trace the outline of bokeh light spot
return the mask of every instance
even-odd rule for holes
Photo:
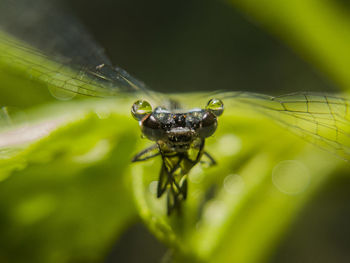
[[[307,168],[302,162],[294,160],[287,160],[279,163],[275,166],[272,172],[272,181],[276,188],[281,192],[286,194],[293,195],[299,194],[305,191],[309,185],[310,181],[310,174]]]

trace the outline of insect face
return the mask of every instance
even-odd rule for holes
[[[170,148],[176,151],[186,151],[194,140],[199,137],[199,138],[204,139],[211,136],[216,131],[217,125],[217,116],[221,115],[223,108],[222,102],[217,100],[210,100],[206,108],[207,109],[194,109],[184,113],[175,113],[171,112],[166,109],[159,107],[152,111],[149,103],[144,101],[139,101],[135,102],[132,108],[132,113],[135,119],[139,120],[139,124],[143,134],[149,139],[153,141],[165,143]],[[222,108],[216,109],[218,104]],[[213,101],[215,105],[212,105]],[[210,104],[212,108],[209,107]]]

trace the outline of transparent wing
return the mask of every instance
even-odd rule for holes
[[[350,114],[349,109],[350,101],[348,98],[334,95],[307,93],[296,93],[275,97],[259,94],[243,92],[220,93],[212,96],[220,98],[224,101],[226,108],[234,107],[249,107],[271,118],[295,133],[318,146],[332,152],[346,160],[350,160]]]
[[[49,0],[37,0],[33,1],[21,0],[0,0],[0,7],[0,49],[0,56],[13,65],[20,63],[33,76],[45,81],[54,86],[72,92],[91,96],[106,97],[118,95],[122,92],[142,92],[150,94],[143,84],[121,69],[113,67],[103,50],[95,42],[84,27],[59,1]],[[53,63],[46,63],[49,59]]]

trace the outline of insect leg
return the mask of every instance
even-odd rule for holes
[[[172,212],[175,208],[180,208],[180,205],[174,190],[171,186],[171,188],[169,188],[167,195],[167,215],[170,216]]]
[[[177,191],[178,190],[174,189],[174,185],[172,185],[168,188],[167,199],[167,214],[169,217],[174,209],[176,209],[180,215],[181,213],[181,201],[185,200],[182,195],[182,197],[181,198],[182,193]]]
[[[204,155],[210,160],[206,161],[200,161],[202,162],[209,165],[210,166],[216,165],[217,163],[215,160],[208,152],[204,151],[203,155]]]
[[[156,156],[160,155],[160,153],[159,148],[157,144],[153,144],[153,145],[145,149],[137,154],[133,157],[132,162],[136,162],[143,161],[150,159]]]
[[[161,197],[163,193],[164,193],[166,189],[168,184],[169,184],[169,176],[167,170],[167,169],[164,163],[163,162],[161,169],[159,177],[159,179],[157,187],[157,198]]]
[[[184,157],[186,161],[188,161],[192,166],[191,168],[199,162],[201,157],[203,154],[203,153],[205,154],[204,150],[205,140],[201,140],[199,144],[196,146],[196,150],[198,147],[198,153],[196,153],[195,158],[191,158],[188,154]]]
[[[184,178],[184,179],[180,186],[180,190],[182,194],[184,200],[186,200],[187,196],[187,188],[188,190],[187,178]]]
[[[180,189],[174,177],[174,173],[180,166],[182,159],[183,158],[179,158],[179,159],[173,168],[169,171],[169,170],[166,164],[166,158],[169,158],[160,150],[159,149],[159,153],[162,157],[162,165],[160,173],[159,178],[157,189],[157,196],[158,198],[162,196],[162,195],[165,191],[167,187],[167,185],[174,185],[177,187],[176,188]],[[177,156],[175,155],[176,156],[171,156],[173,157]]]

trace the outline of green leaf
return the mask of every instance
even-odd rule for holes
[[[27,124],[26,128],[21,128],[20,132],[45,135],[42,139],[18,146],[16,152],[10,156],[2,154],[0,169],[0,182],[1,234],[0,242],[1,246],[0,258],[5,262],[25,262],[28,258],[32,262],[100,261],[110,245],[135,218],[136,213],[130,192],[128,172],[138,133],[133,130],[128,117],[109,111],[108,119],[103,111],[95,108],[94,113],[90,110],[95,106],[90,102],[88,106],[81,103],[74,103],[56,106],[55,111],[60,113],[71,112],[69,119],[59,119],[52,116],[51,120],[41,119]],[[52,123],[56,121],[55,127],[50,126],[51,132],[47,133],[45,124]],[[3,136],[11,136],[17,129],[0,134]],[[39,110],[53,112],[53,105]],[[23,134],[15,134],[19,139]]]

